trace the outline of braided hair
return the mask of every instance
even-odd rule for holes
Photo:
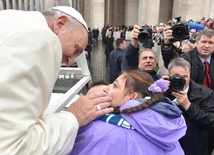
[[[121,111],[120,112],[119,107],[115,107],[114,112],[117,113],[123,113],[130,114],[136,112],[141,111],[152,106],[158,102],[163,100],[164,98],[164,97],[163,93],[156,93],[154,94],[148,90],[148,87],[152,84],[154,83],[153,78],[146,72],[138,70],[129,70],[122,73],[123,74],[125,79],[126,79],[125,84],[126,93],[131,93],[136,92],[142,97],[150,96],[151,98],[149,99],[145,102],[137,106],[128,108]]]

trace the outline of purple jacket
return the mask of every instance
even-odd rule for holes
[[[184,118],[180,113],[175,119],[174,115],[177,113],[175,109],[177,109],[176,105],[170,104],[164,102],[160,102],[158,108],[159,110],[161,107],[161,112],[160,112],[154,108],[149,108],[139,112],[128,115],[126,114],[121,114],[123,118],[127,120],[134,128],[134,130],[124,128],[98,120],[95,121],[85,126],[80,128],[72,151],[70,155],[123,155],[185,155],[178,141],[181,137],[185,135],[186,131],[186,126]],[[136,100],[130,100],[120,108],[122,109],[138,105],[140,102]],[[171,113],[173,117],[170,117]]]

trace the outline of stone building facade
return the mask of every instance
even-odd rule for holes
[[[117,26],[122,25],[126,25],[128,26],[136,24],[140,25],[142,24],[155,25],[160,23],[164,23],[171,19],[180,16],[182,20],[187,20],[191,19],[195,21],[200,21],[201,17],[210,18],[214,18],[214,0],[205,0],[207,1],[201,0],[71,0],[72,6],[82,13],[89,27],[96,27],[100,28],[107,24]]]
[[[89,27],[102,29],[103,26],[107,24],[117,26],[121,25],[125,25],[130,26],[136,24],[140,25],[143,24],[154,25],[167,22],[167,21],[176,17],[181,16],[182,20],[187,20],[191,19],[195,21],[199,21],[203,17],[210,18],[208,17],[214,18],[214,0],[0,0],[0,10],[7,9],[35,10],[43,11],[48,9],[50,7],[58,5],[71,5],[81,13],[86,21]]]

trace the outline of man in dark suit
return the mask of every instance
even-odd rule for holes
[[[114,81],[118,76],[121,72],[121,66],[123,54],[123,52],[126,47],[126,40],[123,38],[119,38],[116,40],[116,44],[117,48],[109,54],[109,60],[108,58],[109,66],[109,82],[111,83],[115,82]]]
[[[191,67],[191,79],[197,83],[200,84],[205,85],[204,82],[204,78],[206,74],[206,71],[204,63],[206,59],[209,65],[209,71],[210,81],[211,85],[206,87],[212,88],[210,89],[214,90],[214,52],[213,54],[214,48],[214,30],[209,29],[200,31],[197,36],[196,39],[196,48],[192,49],[189,53],[183,53],[179,55],[176,51],[177,49],[170,41],[172,38],[173,40],[172,31],[169,27],[165,27],[163,31],[164,40],[164,44],[162,46],[162,54],[165,65],[166,66],[168,65],[172,58],[179,56],[183,57],[185,59],[190,63]]]
[[[108,29],[107,34],[107,35],[104,40],[105,47],[106,61],[106,66],[108,66],[108,60],[110,52],[114,50],[114,47],[113,42],[114,44],[113,30],[112,29]]]
[[[169,89],[165,95],[175,102],[183,113],[186,122],[187,128],[186,135],[179,140],[180,143],[184,151],[185,155],[210,155],[214,147],[214,139],[213,135],[214,129],[214,92],[210,89],[202,85],[196,83],[190,79],[191,69],[190,63],[183,58],[179,57],[172,60],[168,66],[169,75],[161,77],[164,79],[171,77],[176,74],[178,74],[185,79],[185,83],[183,89],[183,90],[175,92]],[[176,81],[176,88],[178,88],[178,81]],[[170,83],[171,86],[175,84]]]

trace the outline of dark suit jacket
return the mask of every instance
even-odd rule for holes
[[[105,42],[105,54],[109,55],[111,51],[115,50],[114,49],[113,42],[114,44],[114,37],[107,37],[109,36],[105,37],[104,44]]]
[[[110,75],[109,73],[110,81],[109,79],[110,83],[113,83],[114,81],[118,76],[121,72],[121,66],[123,54],[123,50],[119,48],[117,48],[109,54],[109,60],[108,58],[109,64],[109,71]]]
[[[187,94],[190,102],[191,102],[191,104],[188,110],[184,110],[182,106],[179,105],[179,107],[182,111],[186,122],[187,128],[186,135],[179,140],[180,143],[185,153],[185,155],[210,155],[214,147],[214,96],[214,92],[210,89],[206,87],[196,83],[195,82],[191,80],[189,86],[189,90]],[[175,98],[171,96],[169,89],[166,93],[166,96],[173,100]]]
[[[175,53],[174,47],[171,47],[171,49],[166,49],[162,48],[162,54],[165,65],[165,67],[168,67],[168,65],[171,60],[172,59],[176,57],[176,56],[180,56],[187,60],[190,63],[191,67],[191,79],[194,81],[199,84],[203,84],[203,81],[205,73],[204,66],[198,56],[197,48],[195,48],[188,53],[183,53],[179,55]],[[210,67],[210,74],[212,90],[214,90],[214,54],[213,52],[211,56]]]

